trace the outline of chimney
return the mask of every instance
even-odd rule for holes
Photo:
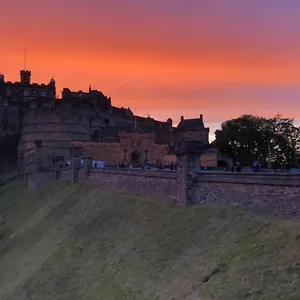
[[[200,119],[203,123],[203,114],[200,114]]]
[[[181,123],[184,119],[184,116],[181,116]]]

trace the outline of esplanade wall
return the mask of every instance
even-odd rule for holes
[[[201,172],[196,177],[194,183],[194,202],[200,204],[229,204],[233,206],[246,208],[254,212],[265,213],[276,216],[289,216],[300,217],[300,174],[292,174],[288,173],[284,174],[274,173],[242,173],[220,172]]]
[[[192,195],[191,202],[199,205],[206,204],[225,204],[246,209],[254,212],[267,214],[272,216],[291,217],[300,218],[300,174],[283,174],[251,173],[211,172],[202,172],[198,174],[192,179],[186,174],[180,172],[170,171],[145,170],[102,168],[104,169],[93,169],[88,177],[82,168],[79,173],[79,181],[114,190],[121,190],[170,199],[177,204],[182,200],[177,197],[185,197],[186,194]],[[61,179],[69,180],[71,176],[71,170],[65,170],[61,172]]]

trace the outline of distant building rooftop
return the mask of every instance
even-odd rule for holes
[[[203,120],[203,116],[201,113],[200,118],[186,119],[185,120],[183,116],[182,115],[181,120],[177,127],[180,130],[188,131],[192,131],[196,129],[202,129],[206,128],[204,126]]]

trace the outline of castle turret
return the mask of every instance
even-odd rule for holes
[[[52,77],[49,83],[50,86],[55,87],[55,85],[56,83],[54,78]]]
[[[0,83],[3,83],[4,81],[4,75],[0,73]]]
[[[21,70],[20,73],[21,79],[21,83],[25,85],[30,85],[31,77],[31,71],[25,70]]]

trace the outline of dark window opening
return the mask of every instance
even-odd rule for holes
[[[110,123],[108,119],[105,119],[105,125],[109,125]]]
[[[145,162],[148,162],[149,158],[149,152],[150,151],[146,150],[144,152],[144,158]]]
[[[131,161],[132,163],[136,163],[136,164],[140,163],[140,156],[141,156],[139,152],[132,152],[131,155]]]
[[[95,141],[100,139],[100,130],[95,130],[92,135],[92,140]]]
[[[226,167],[227,166],[227,162],[222,160],[218,160],[217,162],[217,166],[220,167]]]

